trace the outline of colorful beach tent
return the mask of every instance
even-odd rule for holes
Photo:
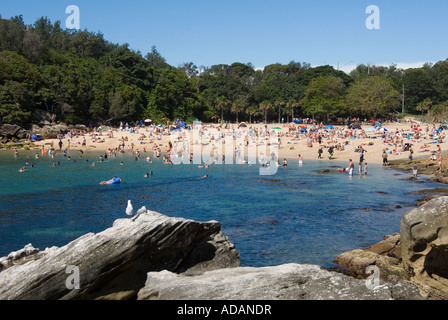
[[[41,136],[36,134],[33,134],[30,138],[31,140],[40,141],[44,140],[45,139]]]
[[[335,128],[331,125],[329,125],[324,128],[326,129],[330,129],[331,130]]]

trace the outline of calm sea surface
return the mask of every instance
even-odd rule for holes
[[[29,243],[42,250],[51,246],[62,246],[89,232],[96,233],[110,227],[116,219],[126,218],[125,209],[129,198],[136,210],[142,206],[166,215],[203,221],[216,220],[222,223],[222,230],[240,252],[242,266],[266,266],[294,262],[330,266],[336,256],[345,251],[365,247],[383,239],[385,235],[398,232],[402,214],[413,207],[420,196],[411,193],[416,190],[438,186],[428,182],[421,184],[402,180],[410,174],[370,164],[368,176],[350,178],[346,173],[321,174],[315,171],[321,169],[334,169],[348,163],[309,161],[305,160],[303,166],[299,167],[296,160],[290,159],[287,167],[279,167],[276,175],[261,177],[257,166],[237,165],[213,165],[206,169],[191,165],[165,165],[157,158],[151,163],[144,160],[144,154],[138,162],[130,154],[111,157],[100,163],[99,153],[82,154],[74,151],[69,153],[71,159],[60,155],[52,159],[47,155],[34,159],[35,152],[21,151],[15,159],[13,152],[0,152],[0,257]],[[124,181],[119,185],[99,185],[100,181],[109,179],[116,175]],[[27,161],[35,166],[22,173],[17,172]],[[147,179],[143,175],[150,171],[155,173]],[[200,179],[205,173],[210,177]],[[52,166],[59,160],[60,165]]]

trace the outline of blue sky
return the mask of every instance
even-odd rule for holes
[[[403,68],[448,59],[448,1],[436,0],[314,0],[278,0],[274,1],[260,0],[129,0],[125,1],[111,0],[47,0],[35,1],[15,0],[0,4],[0,13],[3,19],[22,14],[26,24],[33,24],[40,16],[46,16],[52,21],[61,20],[64,27],[67,17],[66,6],[77,5],[80,10],[81,28],[93,32],[102,32],[106,40],[121,44],[128,43],[132,49],[141,51],[144,56],[154,45],[170,65],[177,66],[185,62],[193,62],[198,66],[209,66],[222,63],[229,64],[235,62],[250,63],[260,68],[273,63],[306,62],[313,66],[329,64],[344,70],[350,69],[359,64],[389,65],[394,63]],[[370,5],[376,5],[380,10],[380,30],[370,30],[366,28],[366,8]]]

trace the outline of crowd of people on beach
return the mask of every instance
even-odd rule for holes
[[[388,166],[388,156],[409,152],[409,159],[413,159],[415,152],[430,152],[430,160],[438,161],[441,172],[443,159],[440,145],[446,138],[446,130],[441,126],[409,122],[407,128],[392,130],[368,123],[357,127],[339,126],[335,127],[312,123],[306,125],[291,123],[276,127],[266,125],[228,124],[230,123],[206,124],[196,122],[191,125],[179,127],[179,120],[171,124],[159,125],[140,123],[133,127],[122,123],[119,128],[99,127],[92,130],[70,130],[42,145],[40,152],[36,153],[35,158],[47,155],[52,158],[62,154],[70,160],[69,151],[74,150],[81,152],[92,150],[92,146],[112,140],[116,141],[115,146],[107,148],[103,159],[121,153],[129,152],[138,160],[144,155],[147,162],[151,161],[151,157],[147,154],[152,151],[154,157],[163,159],[164,164],[172,164],[177,157],[188,158],[192,164],[194,146],[209,147],[210,157],[199,167],[208,167],[209,163],[225,163],[225,157],[221,150],[229,141],[233,142],[233,156],[236,163],[254,164],[244,158],[251,146],[276,148],[279,152],[283,150],[295,150],[296,144],[303,144],[308,148],[316,151],[316,159],[322,161],[325,149],[329,160],[333,160],[338,153],[345,151],[348,146],[356,146],[353,151],[359,154],[359,174],[367,174],[367,163],[365,157],[368,147],[376,144],[383,145],[381,155],[372,155],[367,153],[369,157],[381,157],[383,165]],[[278,166],[288,166],[286,158],[280,164],[280,156],[274,157],[267,152],[258,155],[259,165],[270,165],[274,163]],[[297,150],[297,163],[303,166],[303,155]],[[418,150],[414,150],[414,144],[421,141],[425,142]],[[352,176],[354,168],[351,160],[347,172]],[[198,134],[192,138],[190,134],[191,130],[197,130]],[[19,171],[24,172],[28,166],[22,166]],[[53,166],[60,165],[60,161],[54,161]],[[431,149],[437,144],[437,150]]]

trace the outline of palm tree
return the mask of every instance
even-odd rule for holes
[[[298,102],[294,100],[290,100],[286,105],[289,110],[290,112],[291,110],[291,121],[294,121],[294,108],[296,108],[300,105],[299,104]]]
[[[258,110],[255,106],[251,106],[249,107],[245,110],[246,114],[250,115],[249,116],[249,123],[252,123],[252,116],[254,116],[258,114]]]
[[[272,104],[267,100],[266,100],[261,103],[260,103],[259,107],[260,111],[264,113],[265,118],[265,122],[267,125],[267,115],[268,111],[272,108]]]
[[[226,98],[223,96],[219,96],[215,101],[216,105],[216,109],[219,111],[221,111],[221,121],[224,121],[223,117],[224,111],[225,110],[227,110],[230,106],[230,101]]]
[[[428,111],[428,114],[431,107],[433,102],[432,102],[430,98],[426,98],[417,105],[416,110],[418,111],[422,111],[422,116],[424,112],[424,111]]]
[[[275,104],[278,108],[278,114],[279,116],[278,121],[280,124],[281,120],[281,110],[284,105],[285,107],[285,102],[282,100],[277,100],[276,99]]]
[[[230,110],[236,114],[236,121],[237,125],[239,123],[239,119],[238,118],[239,112],[243,112],[244,111],[244,107],[245,105],[243,100],[242,99],[238,99],[234,101]]]

